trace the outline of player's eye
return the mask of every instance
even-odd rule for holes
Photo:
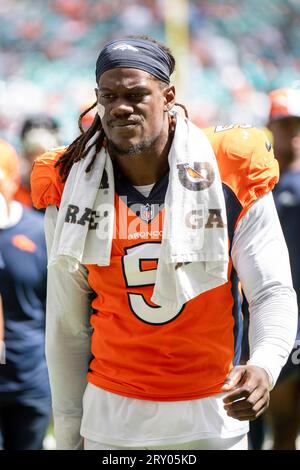
[[[136,101],[141,100],[145,97],[145,93],[137,92],[135,93],[131,93],[129,94],[129,98]]]
[[[111,93],[105,93],[100,95],[100,99],[102,99],[111,100],[115,98],[115,95]]]

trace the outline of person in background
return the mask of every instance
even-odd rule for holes
[[[55,119],[49,115],[45,114],[35,114],[37,115],[28,116],[23,123],[20,132],[20,137],[22,150],[21,161],[21,184],[15,196],[15,199],[28,207],[32,207],[32,202],[30,194],[30,176],[32,165],[35,159],[46,151],[51,148],[60,146],[59,125]]]
[[[283,88],[275,90],[270,93],[270,110],[268,127],[273,134],[274,144],[274,152],[279,163],[281,175],[278,183],[274,189],[273,194],[277,210],[289,252],[293,283],[299,303],[300,299],[300,245],[299,241],[300,227],[300,89]],[[296,449],[296,439],[300,429],[300,374],[299,355],[293,350],[281,372],[276,386],[271,393],[269,412],[274,438],[274,449]],[[300,344],[300,330],[298,317],[298,332],[294,349]]]
[[[29,450],[42,449],[43,440],[50,416],[51,404],[48,374],[44,351],[46,283],[47,267],[43,220],[43,215],[32,209],[25,207],[14,199],[20,180],[19,160],[15,150],[6,142],[0,139],[0,295],[2,299],[4,326],[5,359],[0,366],[0,448],[7,450]]]

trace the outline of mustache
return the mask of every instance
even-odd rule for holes
[[[107,124],[110,126],[122,126],[138,124],[141,122],[139,119],[112,119],[107,122]]]

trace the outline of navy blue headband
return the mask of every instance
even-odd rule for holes
[[[96,65],[96,81],[98,82],[101,75],[106,71],[115,68],[133,68],[143,70],[147,72],[163,82],[170,83],[170,77],[172,68],[172,64],[169,55],[158,45],[149,41],[141,39],[131,39],[115,40],[107,44],[100,53]]]

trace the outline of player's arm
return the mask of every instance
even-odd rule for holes
[[[250,358],[247,365],[234,367],[226,380],[223,390],[228,393],[224,400],[228,414],[236,419],[245,420],[253,420],[265,411],[269,402],[269,392],[274,386],[281,370],[291,352],[295,339],[297,327],[297,306],[296,295],[293,289],[287,248],[278,218],[272,195],[270,192],[256,201],[240,221],[235,232],[232,248],[232,256],[233,264],[237,272],[247,299],[249,303],[250,317],[249,334]]]
[[[51,390],[55,432],[58,449],[81,449],[83,440],[80,435],[80,428],[82,416],[82,400],[86,385],[86,378],[90,357],[90,328],[89,324],[90,302],[90,289],[87,282],[87,275],[86,270],[82,265],[76,273],[70,273],[55,266],[49,266],[48,271],[46,321],[46,357],[48,366]],[[48,256],[52,244],[58,209],[54,206],[49,206],[46,211],[45,218],[45,230]]]

